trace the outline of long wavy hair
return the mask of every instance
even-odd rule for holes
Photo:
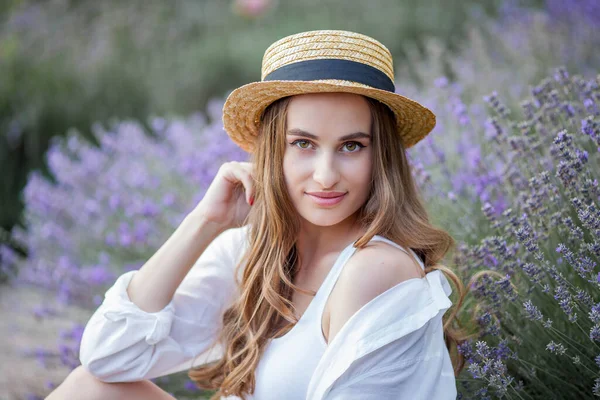
[[[246,400],[244,394],[253,393],[255,385],[255,370],[269,339],[283,336],[298,322],[293,311],[292,293],[296,291],[315,296],[315,291],[306,291],[292,284],[300,260],[295,245],[300,225],[299,217],[288,194],[282,168],[286,142],[286,114],[291,97],[286,97],[271,104],[262,115],[260,131],[252,158],[255,170],[255,201],[246,221],[249,225],[249,247],[235,270],[243,268],[239,285],[241,295],[223,314],[223,328],[214,343],[220,342],[224,350],[223,356],[215,362],[190,369],[189,376],[200,388],[217,391],[210,400],[217,400],[222,396],[236,395]],[[431,225],[418,189],[415,184],[404,148],[397,136],[395,116],[388,107],[376,100],[365,97],[368,101],[372,117],[373,170],[371,192],[366,202],[357,212],[364,234],[354,245],[362,249],[374,235],[381,235],[407,248],[412,248],[425,264],[425,272],[441,270],[452,283],[458,294],[451,311],[443,317],[444,338],[451,355],[456,376],[464,366],[464,360],[456,347],[468,337],[458,322],[457,314],[463,303],[466,292],[460,278],[448,267],[439,263],[446,254],[455,247],[455,241],[448,233]]]

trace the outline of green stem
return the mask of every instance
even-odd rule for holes
[[[573,341],[567,336],[566,335],[555,328],[552,327],[550,328],[552,332],[557,334],[558,335],[565,341],[569,343],[570,343],[574,350],[576,350],[582,356],[587,359],[590,355],[585,354],[575,347],[576,346],[581,346],[583,345],[574,341]]]
[[[589,333],[588,333],[580,326],[578,321],[576,321],[575,324],[576,325],[579,327],[583,334],[587,337],[589,337]],[[592,343],[596,349],[600,349],[599,345],[598,344],[597,345],[595,341],[591,340]]]
[[[524,360],[520,359],[519,360],[520,362],[528,365],[537,369],[538,370],[543,371],[543,373],[547,374],[563,384],[569,386],[579,393],[583,395],[584,395],[580,390],[579,388],[567,381],[566,381],[544,369],[540,368],[537,366]],[[536,375],[535,377],[544,387],[545,385]]]

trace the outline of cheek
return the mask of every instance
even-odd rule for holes
[[[288,151],[290,152],[285,153],[283,161],[283,171],[287,181],[291,182],[296,181],[300,179],[304,179],[310,172],[312,167],[312,163],[309,157],[303,156],[292,150]]]
[[[355,186],[363,187],[369,185],[371,180],[372,172],[372,163],[370,157],[366,157],[358,162],[353,162],[348,165],[347,172],[347,178],[352,181]]]
[[[283,160],[283,169],[284,179],[288,188],[288,191],[296,186],[302,175],[298,157],[293,154],[293,152],[285,152]]]
[[[290,157],[285,154],[283,160],[283,173],[285,182],[289,191],[290,180],[292,171]]]

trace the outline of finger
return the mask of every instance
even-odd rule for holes
[[[241,162],[239,165],[248,173],[252,184],[248,192],[249,197],[247,198],[253,199],[255,195],[254,171],[254,167],[253,163],[247,162]]]
[[[248,162],[241,162],[238,164],[248,172],[253,175],[254,171],[254,166],[252,163]]]
[[[254,186],[253,179],[250,173],[245,170],[245,168],[236,167],[234,166],[228,170],[225,176],[227,179],[227,175],[230,175],[230,181],[234,183],[240,182],[244,186],[245,192],[246,202],[250,205],[250,200],[254,195]]]

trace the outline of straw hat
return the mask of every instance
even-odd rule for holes
[[[227,98],[223,108],[223,120],[224,128],[232,140],[246,152],[252,153],[255,139],[258,134],[261,115],[268,105],[283,97],[300,94],[324,92],[347,92],[359,94],[376,99],[385,104],[393,111],[396,117],[398,134],[406,149],[411,147],[423,138],[434,128],[436,121],[435,116],[429,109],[414,101],[395,92],[393,64],[391,53],[383,44],[368,36],[353,32],[337,30],[321,30],[304,32],[285,37],[277,41],[266,49],[262,62],[261,81],[247,84],[236,89]]]

